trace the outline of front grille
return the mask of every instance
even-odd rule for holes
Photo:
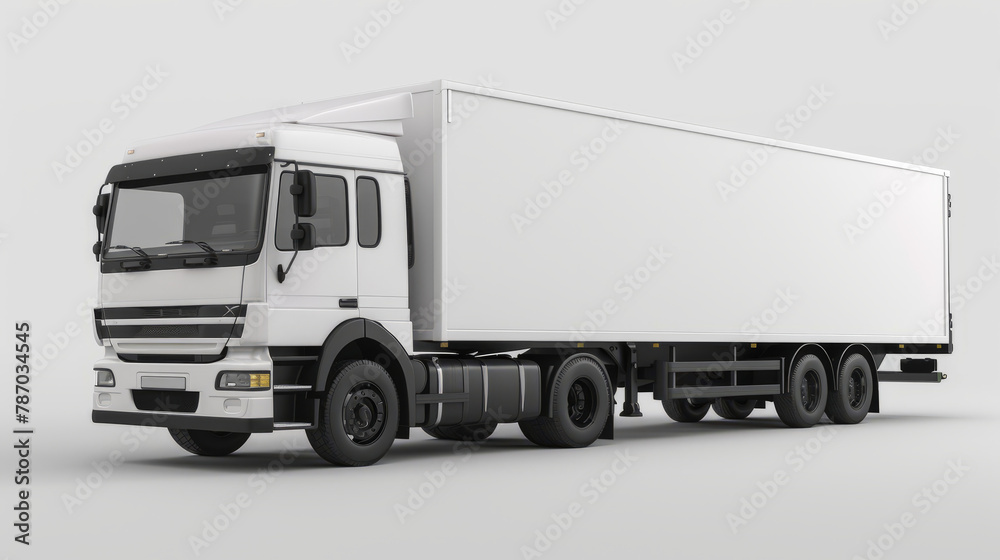
[[[147,338],[168,337],[172,338],[191,337],[199,337],[197,325],[147,325],[141,327],[134,336],[138,338]]]
[[[199,392],[151,390],[132,390],[132,398],[137,409],[146,411],[191,413],[197,411],[199,398]]]
[[[96,308],[93,314],[98,335],[100,339],[117,338],[226,338],[242,336],[243,326],[237,323],[246,316],[248,305],[240,305],[210,304],[212,305],[190,306],[127,307]],[[171,325],[153,325],[131,324],[138,320],[161,319],[206,319],[207,318],[232,319],[232,324],[200,324],[195,320],[193,324]],[[107,325],[108,320],[126,324]]]
[[[97,319],[116,319],[173,318],[218,317],[246,317],[247,305],[236,304],[232,305],[213,304],[211,305],[189,306],[128,307],[112,307],[95,309],[95,315]]]
[[[244,325],[240,324],[200,324],[198,325],[126,325],[104,326],[100,327],[107,337],[120,339],[133,338],[228,338],[233,337],[238,338],[242,336]]]

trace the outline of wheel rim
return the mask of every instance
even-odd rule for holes
[[[847,393],[850,406],[854,409],[858,409],[862,406],[867,395],[868,387],[867,379],[861,368],[855,368],[852,372],[848,381]]]
[[[590,425],[594,421],[597,410],[597,396],[596,389],[592,383],[587,379],[581,378],[576,380],[571,386],[568,397],[568,408],[570,420],[574,425],[580,428],[584,428]]]
[[[801,402],[804,409],[809,412],[815,411],[819,403],[820,386],[821,386],[819,375],[815,370],[808,370],[803,377],[801,384],[800,393]]]
[[[345,399],[343,410],[343,423],[345,431],[355,444],[362,445],[368,444],[376,440],[384,432],[386,408],[384,395],[377,386],[367,381],[356,385],[349,391]]]

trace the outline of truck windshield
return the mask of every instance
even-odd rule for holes
[[[133,247],[139,247],[151,257],[177,255],[203,251],[195,242],[206,244],[219,253],[250,251],[258,247],[261,233],[267,167],[257,166],[232,174],[225,171],[123,182],[116,185],[106,256],[110,258],[134,257]]]

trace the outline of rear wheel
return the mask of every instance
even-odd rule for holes
[[[314,450],[324,459],[333,464],[348,466],[363,466],[375,463],[387,453],[393,442],[398,424],[398,403],[396,389],[387,371],[381,365],[369,360],[355,360],[334,365],[334,378],[320,402],[320,415],[317,427],[306,431],[307,437]]]
[[[481,424],[422,428],[426,433],[438,439],[446,440],[480,442],[492,435],[496,428],[496,423],[491,423],[487,422]]]
[[[677,422],[682,422],[686,423],[697,422],[704,418],[712,406],[710,402],[698,403],[693,402],[692,399],[663,399],[661,403],[664,410],[671,419]]]
[[[176,443],[190,453],[205,456],[223,456],[231,454],[240,448],[250,437],[250,433],[220,432],[200,430],[176,429],[168,429],[169,433]]]
[[[727,397],[716,399],[712,404],[712,410],[721,417],[727,419],[745,419],[752,413],[756,405],[756,400],[752,399]]]
[[[597,440],[604,428],[611,410],[611,388],[605,368],[591,355],[577,355],[565,361],[553,378],[551,395],[552,403],[551,415],[520,421],[519,426],[526,437],[535,444],[547,447],[585,447]]]
[[[831,392],[826,408],[826,415],[837,424],[853,424],[858,423],[865,418],[870,408],[873,388],[873,377],[871,367],[867,359],[861,354],[855,353],[845,359],[839,371],[837,380],[838,390]]]
[[[804,354],[794,364],[789,380],[789,390],[784,394],[777,396],[774,401],[776,410],[780,419],[788,426],[798,428],[814,426],[821,418],[827,405],[827,395],[828,389],[827,374],[821,360],[815,354]]]

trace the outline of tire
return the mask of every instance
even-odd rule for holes
[[[700,404],[693,403],[691,399],[663,399],[661,403],[664,410],[670,418],[676,422],[688,423],[697,422],[704,418],[707,414],[712,405],[707,402]]]
[[[356,360],[334,364],[334,378],[320,401],[320,413],[317,427],[306,431],[307,439],[320,457],[333,464],[345,466],[364,466],[374,464],[386,454],[393,443],[399,420],[399,408],[396,388],[387,371],[381,365],[369,360]]]
[[[178,429],[168,429],[171,436],[178,445],[190,453],[203,456],[226,456],[238,450],[249,438],[251,434],[247,433],[225,432],[220,432],[200,430]]]
[[[728,397],[716,399],[712,404],[713,411],[722,418],[738,420],[747,418],[753,411],[756,405],[756,400],[743,398]]]
[[[872,369],[867,359],[861,354],[855,353],[845,359],[838,373],[837,382],[839,390],[831,392],[825,409],[828,417],[837,424],[855,424],[860,422],[866,417],[870,407],[874,388],[874,383]]]
[[[424,431],[435,438],[445,440],[479,442],[483,441],[492,435],[497,426],[495,422],[488,422],[480,424],[424,428]]]
[[[774,401],[776,410],[781,421],[789,427],[798,428],[812,427],[821,419],[826,407],[828,396],[828,387],[827,374],[821,360],[815,354],[804,354],[794,364],[789,380],[789,391],[776,397]]]
[[[605,368],[590,355],[576,355],[566,360],[554,376],[550,395],[552,399],[551,417],[545,416],[518,422],[520,429],[529,441],[544,447],[575,448],[590,446],[601,435],[611,411],[611,386]]]

